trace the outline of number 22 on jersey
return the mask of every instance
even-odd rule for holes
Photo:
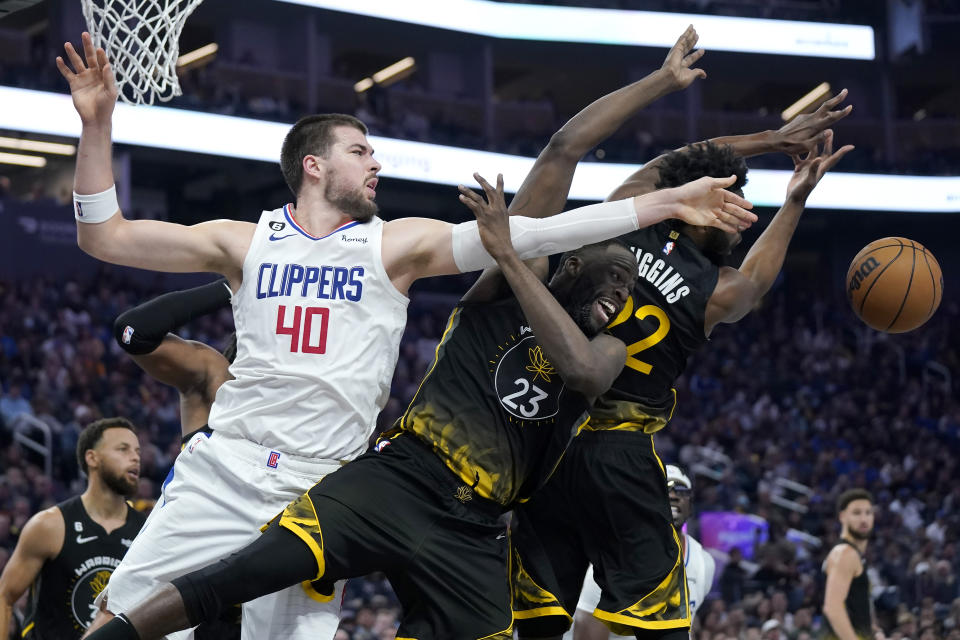
[[[653,365],[642,361],[635,356],[643,351],[651,348],[663,340],[670,331],[670,321],[664,310],[654,305],[645,305],[639,308],[634,312],[634,297],[630,296],[621,312],[606,328],[610,329],[625,322],[632,316],[641,321],[649,317],[656,319],[658,323],[656,330],[649,336],[627,346],[627,354],[625,365],[643,374],[650,374]]]

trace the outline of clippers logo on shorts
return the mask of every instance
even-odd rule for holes
[[[267,463],[266,464],[267,466],[275,469],[278,468],[278,464],[281,454],[276,451],[271,451],[268,457]]]
[[[490,360],[495,364],[494,383],[496,393],[504,410],[514,417],[524,421],[538,421],[555,417],[559,410],[559,398],[565,386],[557,371],[545,357],[541,348],[536,342],[535,336],[531,334],[518,340],[514,344]],[[529,327],[521,327],[518,333],[522,335],[531,333]]]

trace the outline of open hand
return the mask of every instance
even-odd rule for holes
[[[486,199],[463,185],[457,186],[460,193],[459,199],[471,209],[477,220],[479,233],[483,246],[492,257],[497,260],[513,250],[509,221],[509,216],[504,197],[504,186],[502,174],[498,174],[496,189],[492,186],[478,173],[474,173],[473,177],[483,189]]]
[[[825,173],[838,163],[841,158],[854,149],[854,145],[846,145],[834,153],[833,148],[833,131],[828,129],[824,132],[822,146],[816,147],[805,154],[793,154],[795,169],[787,188],[787,198],[796,202],[804,203]]]
[[[699,37],[694,27],[690,25],[670,50],[661,68],[661,72],[665,74],[677,90],[684,89],[694,82],[698,78],[706,78],[707,74],[704,70],[689,68],[703,56],[704,50],[694,50]]]
[[[844,89],[833,97],[823,102],[817,110],[812,113],[799,115],[777,131],[777,146],[780,151],[789,155],[794,155],[813,151],[824,142],[826,130],[838,121],[850,114],[852,110],[852,104],[840,109],[835,109],[848,95],[847,89]]]
[[[70,42],[65,43],[64,48],[72,69],[66,63],[62,57],[56,57],[56,64],[63,77],[68,81],[74,105],[84,124],[100,124],[109,125],[118,94],[113,71],[102,48],[95,49],[90,34],[85,31],[82,35],[82,42],[85,59],[81,58]]]
[[[726,189],[735,183],[738,178],[734,175],[726,178],[704,177],[670,190],[677,206],[674,216],[693,226],[714,226],[726,232],[735,233],[747,228],[757,220],[757,216],[748,210],[754,206],[750,202]]]

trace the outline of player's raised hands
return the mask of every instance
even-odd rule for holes
[[[735,175],[724,178],[703,177],[676,188],[660,190],[660,193],[671,200],[672,217],[678,218],[691,225],[716,227],[724,231],[734,233],[748,228],[758,217],[749,210],[754,206],[749,201],[726,189],[737,181]]]
[[[704,70],[691,68],[705,53],[703,49],[695,50],[699,37],[694,27],[690,25],[670,50],[660,70],[671,83],[676,90],[684,89],[694,82],[698,78],[706,78],[707,74]]]
[[[84,124],[109,124],[118,95],[112,68],[107,59],[105,51],[101,48],[95,48],[90,33],[84,32],[82,36],[83,59],[70,42],[64,44],[68,65],[61,56],[56,58],[56,65],[69,84],[74,105]]]
[[[504,197],[504,186],[502,174],[498,174],[496,189],[477,172],[472,175],[484,191],[485,198],[463,185],[457,186],[460,193],[459,199],[473,212],[477,220],[479,234],[484,247],[493,258],[497,259],[513,250],[508,211]]]
[[[807,153],[793,155],[795,169],[787,188],[787,199],[803,204],[825,173],[835,166],[840,160],[844,156],[855,148],[853,145],[845,145],[834,153],[833,148],[833,131],[829,129],[824,132],[822,144]]]
[[[823,102],[817,110],[812,113],[799,115],[776,132],[777,139],[776,146],[782,152],[792,156],[813,151],[823,144],[826,136],[826,130],[834,124],[851,113],[853,106],[849,105],[842,108],[837,108],[847,96],[847,89],[844,89],[833,97]]]

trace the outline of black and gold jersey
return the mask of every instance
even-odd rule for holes
[[[621,236],[638,257],[639,278],[625,307],[606,329],[626,344],[628,354],[624,368],[608,392],[598,399],[592,411],[588,430],[628,430],[652,433],[663,427],[671,417],[675,404],[674,381],[685,369],[689,357],[705,343],[705,310],[719,278],[719,268],[703,255],[691,238],[672,229],[670,223],[662,223]]]
[[[873,617],[870,584],[865,557],[855,545],[846,539],[841,539],[840,544],[846,544],[853,548],[861,559],[862,572],[851,580],[844,604],[850,622],[858,639],[868,640],[873,637]],[[824,639],[829,640],[834,640],[838,637],[830,625],[829,620],[825,618],[825,630]]]
[[[515,297],[491,303],[463,303],[454,310],[436,352],[435,359],[405,414],[399,419],[397,429],[413,433],[430,445],[447,466],[480,495],[507,507],[529,496],[550,477],[569,443],[587,419],[588,399],[568,388],[544,354]]]
[[[56,557],[45,562],[30,590],[22,638],[33,640],[79,638],[93,620],[97,610],[93,602],[103,589],[145,521],[143,514],[129,506],[125,524],[109,534],[87,514],[79,495],[58,505],[64,519],[65,531],[62,549]]]

